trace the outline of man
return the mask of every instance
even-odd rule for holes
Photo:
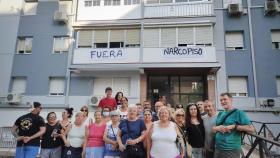
[[[241,132],[244,132],[253,133],[255,130],[246,114],[242,111],[234,108],[232,104],[232,96],[228,93],[222,93],[220,96],[220,100],[221,104],[224,109],[224,111],[220,112],[217,117],[216,121],[216,125],[212,129],[215,134],[216,132],[215,141],[215,149],[214,158],[238,158],[240,157],[241,149]]]
[[[159,120],[158,116],[158,112],[160,108],[164,106],[164,103],[160,101],[157,101],[155,104],[155,113],[153,113],[153,121],[155,121]]]
[[[203,121],[205,130],[205,143],[204,141],[205,158],[213,158],[214,156],[214,148],[215,150],[214,141],[214,135],[215,135],[212,130],[212,129],[216,124],[217,113],[213,103],[212,101],[207,100],[205,101],[204,102],[204,111],[208,114],[204,117]]]
[[[204,110],[204,105],[203,107],[204,102],[203,101],[199,101],[196,103],[199,109],[200,114],[203,119],[207,114]]]
[[[15,121],[15,123],[12,128],[12,133],[15,137],[17,141],[16,153],[15,158],[36,158],[37,155],[39,150],[40,144],[40,138],[45,132],[46,131],[44,119],[40,116],[39,115],[42,109],[41,105],[38,101],[33,103],[33,108],[31,112],[20,117]]]
[[[106,97],[100,100],[98,107],[102,109],[106,106],[109,106],[110,107],[112,111],[116,109],[117,105],[117,103],[115,99],[115,98],[112,97],[112,89],[111,87],[107,87],[105,90]]]

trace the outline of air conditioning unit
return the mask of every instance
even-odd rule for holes
[[[238,16],[242,15],[243,11],[243,8],[241,4],[235,3],[237,4],[229,4],[228,7],[228,12],[230,16]]]
[[[264,11],[266,15],[275,15],[279,9],[278,2],[275,0],[269,0],[271,1],[268,0],[264,2],[266,3],[265,4]]]
[[[11,93],[7,95],[6,98],[6,102],[10,104],[19,104],[21,101],[21,94],[19,93]]]
[[[67,14],[65,11],[55,11],[54,16],[54,21],[59,22],[67,23],[68,19]]]
[[[91,96],[89,100],[89,105],[92,106],[98,106],[98,105],[100,101],[103,97],[101,96]]]

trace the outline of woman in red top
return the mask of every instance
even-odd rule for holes
[[[101,111],[96,111],[94,114],[95,119],[95,123],[90,124],[87,128],[85,134],[85,142],[84,144],[85,158],[93,158],[91,157],[98,158],[103,158],[104,156],[104,147],[103,134],[105,130],[106,126],[102,120],[102,116]]]

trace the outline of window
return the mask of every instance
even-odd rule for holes
[[[129,5],[140,4],[140,0],[124,0],[124,5]]]
[[[224,8],[228,8],[228,5],[231,4],[242,4],[242,0],[223,0],[223,2]]]
[[[36,15],[38,3],[36,2],[26,2],[24,3],[23,14],[26,15]]]
[[[104,6],[113,6],[111,5],[116,6],[120,5],[120,0],[104,0]]]
[[[209,26],[197,26],[199,27],[195,27],[195,32],[196,30],[195,34],[196,36],[195,40],[196,38],[196,45],[209,46],[213,45],[212,44],[213,38],[213,32],[211,27]]]
[[[162,28],[161,31],[161,47],[175,47],[176,45],[176,28]]]
[[[159,29],[144,29],[144,47],[159,47]]]
[[[18,38],[17,49],[17,53],[20,54],[31,54],[32,50],[32,44],[33,38],[31,37],[20,37]]]
[[[92,2],[92,6],[100,6],[100,0],[93,0]]]
[[[50,86],[49,95],[54,96],[63,96],[64,94],[64,79],[65,81],[64,77],[50,77],[50,81],[49,86]]]
[[[280,30],[271,30],[272,45],[272,48],[275,49],[280,49]]]
[[[91,7],[92,5],[92,0],[85,0],[84,2],[84,6],[87,7]]]
[[[14,93],[19,93],[24,94],[26,91],[26,81],[27,81],[26,77],[13,77],[12,79],[12,83],[11,92]]]
[[[59,54],[63,53],[68,52],[69,48],[69,37],[54,37],[54,44],[53,53],[55,54]]]
[[[94,48],[107,48],[108,46],[108,30],[98,30],[94,31]]]
[[[244,49],[243,38],[243,32],[241,31],[236,31],[234,32],[226,32],[226,49],[229,50],[240,50]]]
[[[117,93],[119,91],[123,92],[125,96],[129,96],[130,94],[130,78],[128,77],[112,77],[114,78],[109,77],[107,78],[95,78],[94,81],[93,94],[96,95],[104,95],[104,92],[105,88],[109,86],[112,87],[113,91],[113,93]]]
[[[68,14],[72,13],[71,12],[71,6],[72,2],[70,1],[59,1],[59,11],[63,11],[67,13]]]
[[[193,27],[182,27],[178,28],[178,46],[182,46],[193,45],[194,43],[194,36],[193,29],[194,31]]]
[[[234,96],[248,96],[247,85],[247,77],[228,77],[229,93],[233,94],[231,95]]]
[[[120,48],[124,47],[124,30],[111,30],[110,35],[110,48]]]
[[[277,90],[277,95],[280,96],[280,76],[278,76],[277,78],[276,76],[276,80]]]
[[[159,0],[146,0],[146,4],[158,4],[159,2]]]
[[[78,48],[91,48],[92,46],[92,31],[87,30],[83,31],[85,30],[81,31],[79,31],[78,38]]]
[[[140,29],[128,29],[126,33],[126,43],[125,47],[140,47]]]
[[[160,0],[160,4],[167,3],[172,3],[172,0]]]

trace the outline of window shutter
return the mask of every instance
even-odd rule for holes
[[[73,2],[69,1],[59,1],[59,11],[63,11],[67,13],[68,14],[72,13],[71,12],[71,3]]]
[[[88,31],[79,31],[79,33],[78,46],[83,47],[91,47],[92,45],[92,31],[86,30]]]
[[[198,26],[200,27],[196,27],[196,44],[212,44],[213,38],[213,34],[212,30],[210,26]]]
[[[123,42],[124,40],[124,30],[111,30],[110,37],[110,42]]]
[[[33,14],[31,15],[36,14],[37,8],[38,3],[36,2],[25,2],[23,12],[25,15]]]
[[[181,27],[183,28],[178,28],[178,44],[194,44],[193,28],[194,27]]]
[[[140,29],[131,29],[127,30],[126,37],[127,35],[126,40],[126,44],[140,44]]]
[[[24,51],[25,49],[25,39],[21,38],[19,38],[18,41],[18,51]]]
[[[161,5],[163,3],[172,3],[172,0],[160,0]]]
[[[119,91],[123,92],[125,96],[129,96],[130,94],[130,78],[126,77],[122,77],[118,78],[113,78],[113,89],[114,93],[117,93]]]
[[[245,77],[229,77],[228,83],[229,85],[229,92],[232,93],[246,93],[246,94],[248,93],[247,88],[247,78]]]
[[[70,41],[69,37],[64,37],[62,43],[62,51],[69,51]]]
[[[20,77],[15,77],[14,79],[13,77],[12,91],[10,92],[15,93],[25,93],[26,89],[26,78]]]
[[[280,30],[278,31],[271,31],[271,34],[272,42],[280,42]]]
[[[64,78],[58,77],[54,77],[50,78],[50,92],[51,96],[52,94],[57,95],[63,95],[64,93]]]
[[[99,95],[103,96],[105,93],[105,88],[109,86],[112,87],[112,78],[95,78],[94,81],[93,91],[93,95]]]
[[[108,41],[108,30],[96,30],[94,33],[94,43],[107,43]]]
[[[144,29],[144,47],[159,47],[159,29]]]
[[[162,28],[161,31],[161,47],[172,47],[176,46],[176,29],[174,28]]]
[[[277,87],[277,93],[279,97],[280,95],[280,77],[277,77],[276,81]]]
[[[226,35],[226,47],[229,48],[242,47],[243,49],[243,33],[241,32],[227,32]]]
[[[27,52],[31,52],[32,50],[32,44],[33,38],[25,38],[25,51]]]
[[[159,2],[159,0],[147,0],[146,3],[147,4],[158,4]]]
[[[62,43],[62,41],[63,43],[62,38],[56,37],[54,40],[54,51],[60,51],[61,49]]]

